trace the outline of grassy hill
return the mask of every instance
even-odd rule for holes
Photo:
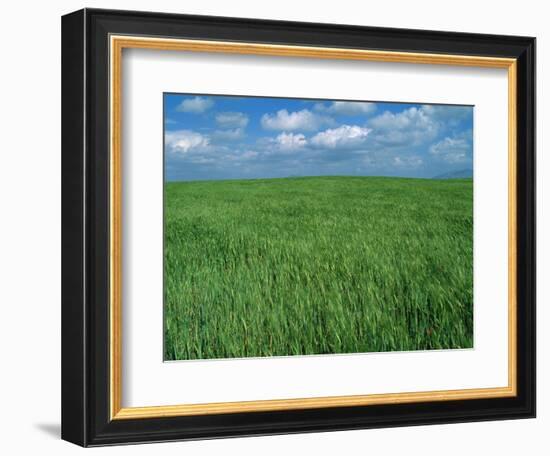
[[[165,183],[165,356],[168,360],[317,354],[429,349],[467,348],[473,345],[473,187],[471,179],[436,180],[371,177],[314,177],[298,178]]]

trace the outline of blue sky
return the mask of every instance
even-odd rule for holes
[[[188,180],[266,178],[297,176],[340,175],[372,175],[428,178],[465,169],[472,169],[473,139],[473,106],[429,105],[414,103],[390,103],[251,97],[173,94],[164,94],[165,176],[169,181]]]

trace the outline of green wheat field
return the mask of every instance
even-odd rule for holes
[[[165,183],[165,360],[179,360],[469,348],[473,345],[473,179],[438,180],[373,177],[308,177],[296,178],[186,182]]]

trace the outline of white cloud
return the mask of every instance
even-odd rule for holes
[[[236,129],[221,130],[217,130],[212,134],[212,138],[219,141],[234,141],[239,140],[245,137],[245,133],[244,128],[234,128]]]
[[[345,115],[349,116],[360,115],[366,115],[371,114],[375,112],[377,108],[376,103],[362,102],[334,101],[328,106],[318,102],[315,106],[315,110],[322,112],[326,112],[337,115]]]
[[[431,116],[432,111],[428,110],[423,107],[420,108],[412,107],[398,113],[387,111],[369,120],[367,124],[373,128],[373,135],[375,140],[380,143],[390,145],[418,145],[434,139],[440,130],[441,126],[440,122]]]
[[[450,138],[452,137],[447,137],[430,147],[430,154],[448,163],[455,164],[468,162],[471,160],[472,148],[472,144],[467,138],[461,137]]]
[[[242,162],[251,162],[261,154],[257,151],[235,147],[231,147],[210,142],[214,139],[216,132],[210,136],[189,130],[176,131],[166,132],[165,137],[165,146],[168,154],[166,159],[183,162],[198,165],[207,165],[215,167],[222,167],[229,163],[236,165]]]
[[[239,112],[221,112],[216,115],[216,123],[222,128],[243,128],[247,126],[249,119],[247,115],[243,113]]]
[[[355,148],[361,146],[366,140],[371,130],[367,128],[356,126],[343,125],[337,128],[329,129],[318,133],[311,139],[311,143],[315,146],[322,148],[334,149],[339,148]]]
[[[170,152],[182,154],[184,155],[189,153],[194,150],[208,148],[210,141],[209,137],[190,130],[180,130],[178,131],[170,131],[165,133],[165,145]]]
[[[264,129],[273,130],[283,130],[287,131],[302,130],[310,131],[317,130],[324,125],[329,125],[334,122],[328,117],[316,114],[306,109],[295,112],[289,112],[284,108],[273,115],[265,113],[261,119],[261,124]]]
[[[182,112],[195,113],[202,113],[210,109],[214,105],[214,101],[212,99],[204,97],[196,97],[184,100],[176,107],[176,111]]]
[[[277,136],[275,140],[277,145],[280,150],[285,151],[292,151],[297,150],[303,148],[307,145],[307,141],[304,135],[302,134],[287,133],[283,132]]]

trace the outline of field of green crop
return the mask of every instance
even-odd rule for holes
[[[464,348],[473,347],[473,179],[436,180],[371,177],[312,177],[229,181],[177,182],[165,183],[165,359],[172,360]]]

